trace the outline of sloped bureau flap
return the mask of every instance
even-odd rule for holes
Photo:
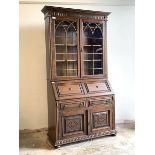
[[[56,82],[52,82],[53,87],[55,94],[56,100],[66,99],[77,98],[86,97],[97,96],[104,95],[113,94],[113,93],[110,86],[109,82],[107,80],[89,81],[84,81],[80,80],[82,81],[72,81]]]

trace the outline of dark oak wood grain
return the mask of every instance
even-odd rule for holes
[[[65,8],[49,6],[45,6],[42,10],[44,14],[45,24],[46,57],[47,78],[48,106],[48,132],[49,140],[56,146],[60,146],[66,144],[85,140],[110,135],[116,135],[115,124],[115,96],[111,86],[108,80],[107,61],[107,16],[111,13],[106,12]]]

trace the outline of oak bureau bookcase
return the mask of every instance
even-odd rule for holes
[[[107,12],[73,9],[49,6],[45,6],[42,10],[44,14],[45,24],[46,56],[47,76],[48,100],[48,132],[49,140],[56,146],[60,146],[66,144],[109,135],[116,135],[115,124],[115,97],[109,82],[108,80],[107,63],[107,16],[111,13]]]

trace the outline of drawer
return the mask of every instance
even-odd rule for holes
[[[59,103],[61,111],[62,110],[67,110],[74,109],[77,108],[75,109],[86,107],[86,105],[85,101],[62,101],[60,102]]]
[[[92,82],[85,82],[84,84],[86,88],[87,93],[102,92],[110,92],[111,90],[110,86],[109,85],[108,81],[94,81],[96,82],[90,81]]]
[[[58,97],[60,97],[72,95],[81,94],[79,95],[84,94],[84,91],[81,83],[79,82],[75,83],[77,82],[71,83],[67,82],[65,83],[57,83],[55,84],[56,90]]]
[[[98,105],[101,106],[101,105],[111,107],[112,105],[112,97],[110,96],[106,96],[108,97],[101,97],[93,98],[89,99],[89,107],[93,107]]]

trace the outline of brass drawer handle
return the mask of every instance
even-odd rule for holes
[[[109,102],[109,100],[105,100],[105,103],[108,104]]]
[[[84,102],[81,102],[79,105],[79,107],[84,107]]]
[[[71,89],[73,88],[69,88],[69,91],[73,90]]]

